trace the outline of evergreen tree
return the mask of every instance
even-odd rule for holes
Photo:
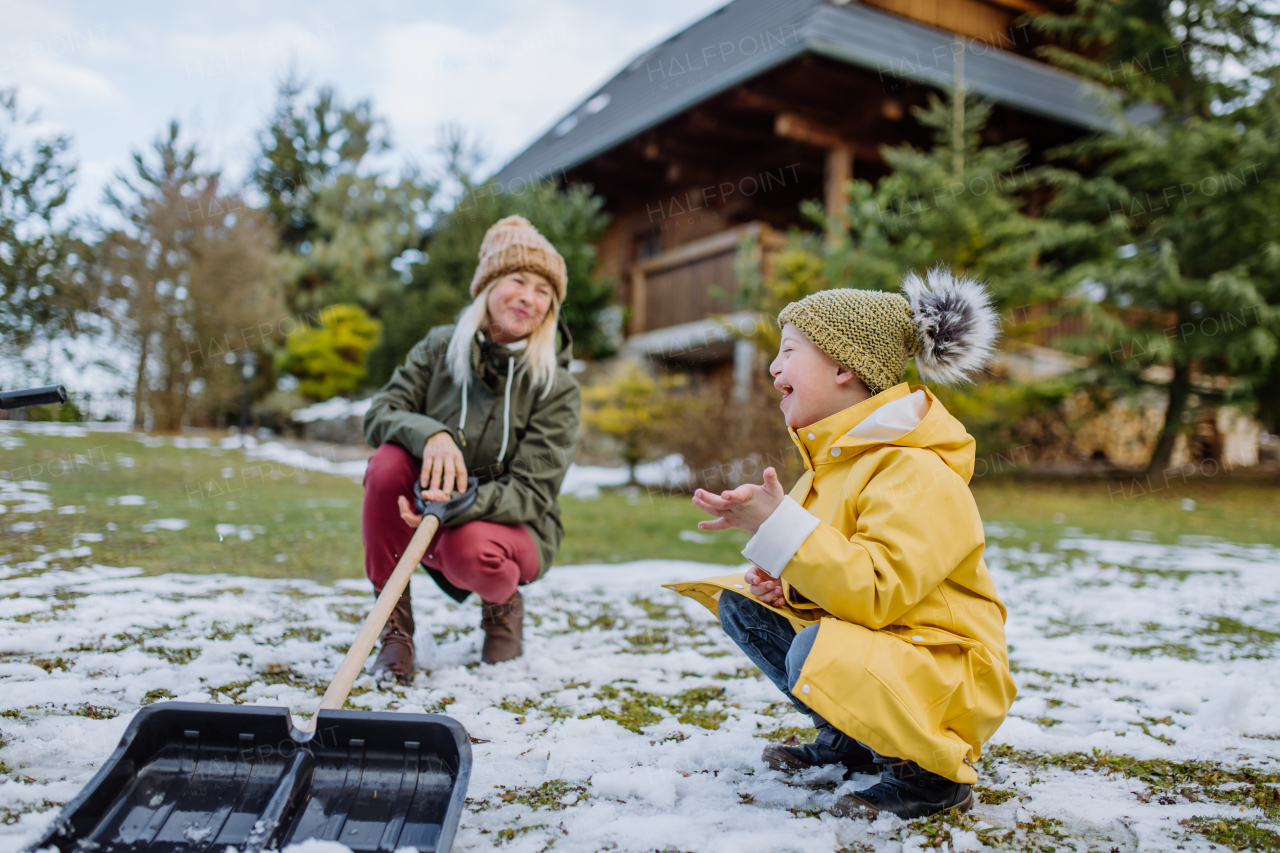
[[[81,268],[86,248],[72,236],[73,224],[63,212],[74,181],[75,165],[68,159],[69,138],[63,135],[38,136],[26,145],[21,141],[25,131],[37,118],[19,108],[16,89],[0,89],[0,355],[17,359],[29,344],[75,331],[76,312],[92,308],[91,294]]]
[[[614,343],[602,324],[601,312],[613,302],[614,282],[598,274],[595,241],[607,222],[601,197],[593,195],[590,187],[577,185],[564,189],[548,183],[534,185],[517,194],[500,192],[495,182],[475,182],[469,173],[479,159],[456,132],[440,146],[446,158],[445,179],[458,188],[458,200],[449,211],[440,214],[432,227],[425,262],[413,265],[413,277],[385,312],[382,343],[370,354],[369,373],[373,384],[384,383],[412,347],[434,326],[451,323],[470,301],[469,286],[478,262],[480,244],[489,227],[505,216],[518,214],[528,219],[566,259],[568,287],[561,313],[573,336],[575,355],[586,358],[602,358],[614,354]]]
[[[1092,294],[1089,333],[1076,343],[1094,355],[1108,380],[1121,389],[1155,385],[1167,394],[1163,426],[1147,467],[1152,472],[1167,468],[1179,434],[1193,418],[1197,398],[1249,402],[1266,389],[1277,390],[1275,364],[1280,318],[1280,202],[1273,186],[1280,173],[1280,98],[1270,37],[1280,19],[1263,4],[1233,0],[1081,0],[1071,15],[1038,17],[1037,24],[1063,42],[1046,50],[1050,58],[1120,94],[1114,105],[1117,132],[1085,138],[1058,151],[1064,166],[1043,172],[1056,191],[1047,212],[1077,224],[1061,254],[1072,261],[1070,276]],[[1146,123],[1130,120],[1145,111]],[[1212,377],[1230,377],[1225,387]]]
[[[834,239],[821,240],[814,234],[793,234],[788,248],[775,257],[769,274],[761,279],[750,262],[740,266],[742,304],[771,316],[791,301],[832,286],[898,291],[903,275],[941,263],[988,283],[996,304],[1005,311],[1006,338],[1035,331],[1030,306],[1061,296],[1064,284],[1061,265],[1051,259],[1069,242],[1073,226],[1032,214],[1038,206],[1041,181],[1026,161],[1027,144],[1019,140],[992,146],[982,144],[982,133],[992,112],[989,104],[955,97],[931,97],[929,107],[915,110],[916,119],[933,131],[934,147],[923,151],[907,145],[882,149],[891,173],[875,184],[859,179],[848,184],[849,202],[840,223],[829,221],[820,202],[806,202],[802,209]],[[776,348],[776,333],[765,328],[758,343],[767,350]],[[748,244],[742,256],[745,262],[752,252]]]
[[[298,314],[314,314],[334,303],[357,303],[376,316],[410,276],[409,267],[417,260],[423,241],[423,224],[435,187],[410,163],[395,173],[380,169],[375,157],[391,149],[384,122],[375,116],[368,100],[345,106],[331,88],[322,87],[305,103],[306,86],[291,76],[279,87],[276,111],[260,138],[260,152],[253,181],[266,198],[266,212],[278,230],[281,246],[291,261],[286,266],[284,294],[287,305]]]
[[[1061,294],[1060,268],[1047,258],[1064,242],[1066,229],[1062,223],[1034,215],[1038,180],[1027,161],[1027,144],[1020,140],[997,145],[983,145],[981,135],[992,113],[990,104],[954,95],[944,99],[933,96],[927,108],[914,110],[917,121],[933,132],[934,146],[926,151],[907,146],[887,147],[882,151],[892,173],[873,186],[867,181],[853,181],[846,216],[849,225],[839,241],[826,247],[826,278],[837,285],[897,291],[903,274],[941,263],[988,283],[996,304],[1007,309],[1024,308]],[[809,202],[810,216],[821,217],[819,205]],[[1026,312],[1015,312],[1011,316],[1019,320]]]

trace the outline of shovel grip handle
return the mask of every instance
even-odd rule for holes
[[[359,676],[382,630],[426,551],[440,523],[437,517],[426,514],[418,527],[352,644],[322,699],[316,714],[312,716],[304,731],[314,731],[320,710],[334,710],[342,708],[352,687]]]

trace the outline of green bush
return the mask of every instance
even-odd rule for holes
[[[379,341],[382,323],[373,319],[358,305],[340,304],[328,307],[321,312],[322,326],[302,329],[288,337],[281,366],[282,370],[298,378],[300,393],[316,400],[324,400],[345,392],[362,388],[365,380],[367,353]]]

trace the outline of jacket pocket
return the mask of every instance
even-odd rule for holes
[[[934,728],[941,722],[940,715],[965,678],[969,646],[978,644],[945,632],[928,629],[921,629],[907,635],[884,631],[874,632],[865,667],[902,706],[922,728]]]

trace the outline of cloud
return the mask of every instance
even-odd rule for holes
[[[269,118],[278,81],[291,68],[311,84],[332,84],[346,103],[371,96],[376,114],[388,119],[396,149],[389,165],[405,157],[424,160],[442,124],[455,122],[481,137],[493,155],[486,166],[495,168],[541,134],[633,56],[725,0],[648,0],[643,4],[602,3],[597,0],[545,0],[537,5],[510,0],[472,0],[455,4],[425,4],[395,0],[357,6],[326,0],[284,0],[273,5],[245,0],[208,0],[176,7],[128,3],[106,15],[97,5],[69,0],[35,3],[0,0],[0,86],[19,84],[24,105],[41,108],[47,126],[73,135],[73,153],[85,162],[72,205],[80,210],[98,205],[105,176],[128,167],[131,150],[147,147],[173,116],[182,120],[184,132],[233,178],[245,175],[256,149],[255,133]]]
[[[221,32],[206,30],[177,31],[164,37],[163,51],[175,73],[189,81],[206,81],[226,76],[258,84],[294,64],[310,67],[332,65],[339,60],[339,29],[336,23],[321,18],[306,22],[292,21],[270,21],[260,27],[244,28]]]
[[[102,73],[70,62],[51,59],[33,59],[30,78],[32,99],[38,102],[41,97],[51,100],[57,99],[65,105],[65,100],[101,108],[108,108],[128,102],[127,97]]]
[[[609,4],[541,3],[535,8],[517,6],[481,30],[428,19],[381,26],[377,35],[381,65],[374,97],[379,109],[391,119],[399,148],[418,153],[435,141],[435,128],[453,122],[480,133],[491,152],[494,167],[507,160],[540,135],[637,53],[672,30],[671,13],[636,15]],[[682,14],[720,4],[712,0],[682,7]]]

